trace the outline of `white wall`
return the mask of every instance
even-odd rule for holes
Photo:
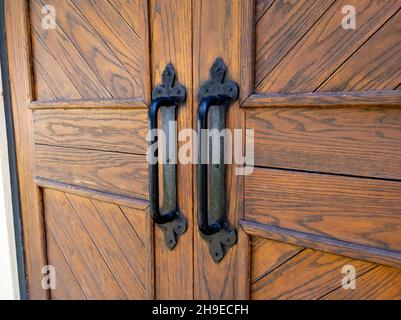
[[[0,75],[0,87],[1,91],[0,98],[0,299],[19,299],[19,291],[17,267],[13,221],[9,171],[7,141],[5,121],[2,84]]]

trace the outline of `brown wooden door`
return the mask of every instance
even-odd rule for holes
[[[167,63],[172,62],[179,76],[179,81],[191,91],[191,5],[184,0],[181,4],[163,1],[122,0],[118,1],[11,0],[5,3],[11,81],[18,159],[29,293],[31,298],[73,299],[115,299],[192,298],[192,230],[188,230],[180,239],[180,245],[171,252],[165,247],[162,233],[158,227],[155,231],[149,213],[148,164],[146,158],[147,112],[151,88],[160,83],[162,71]],[[192,204],[191,165],[178,167],[178,204],[192,227]],[[48,291],[42,288],[42,267],[52,265],[56,271],[56,289]],[[192,127],[191,97],[178,112],[179,127]],[[51,25],[52,14],[55,18],[55,25]],[[173,25],[171,19],[179,19]]]
[[[194,298],[310,299],[401,299],[401,249],[400,245],[401,217],[401,90],[401,13],[399,0],[379,1],[358,0],[302,1],[260,0],[254,1],[194,1],[193,62],[194,90],[208,78],[208,70],[216,57],[222,57],[229,68],[228,78],[239,82],[240,98],[228,111],[228,128],[254,129],[254,166],[252,174],[241,176],[235,174],[236,165],[228,165],[227,181],[229,222],[238,228],[238,241],[218,265],[211,260],[206,243],[194,232]],[[353,8],[356,15],[355,30],[348,19],[354,15]],[[246,144],[250,148],[251,133]],[[198,106],[194,98],[194,112]],[[252,160],[246,164],[251,168]]]
[[[7,0],[5,4],[8,48],[29,290],[31,298],[66,298],[249,299],[328,299],[401,298],[401,184],[401,59],[401,2],[397,0],[370,1],[366,0],[289,1],[279,0],[150,0],[68,0]],[[161,230],[153,225],[149,215],[148,172],[146,157],[147,110],[151,89],[160,83],[161,73],[168,62],[174,65],[179,82],[187,88],[187,101],[178,110],[178,129],[196,128],[199,88],[209,77],[209,69],[218,56],[228,66],[226,78],[239,83],[240,97],[228,110],[227,128],[243,130],[246,153],[250,157],[253,143],[254,163],[246,162],[252,174],[236,175],[240,164],[227,165],[227,213],[230,226],[237,229],[237,242],[219,263],[214,262],[197,226],[195,166],[178,164],[177,175],[178,205],[189,226],[172,252],[165,247]],[[57,272],[56,290],[43,290],[41,282],[44,265],[53,265]],[[56,29],[44,29],[42,7],[47,4],[56,8]],[[343,289],[342,281],[350,267],[356,271],[356,289]],[[344,27],[342,22],[348,11],[352,5],[356,13],[356,29]],[[245,137],[245,129],[253,129],[253,136]]]

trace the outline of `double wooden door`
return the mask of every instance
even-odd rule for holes
[[[401,16],[399,0],[327,0],[323,1],[241,0],[5,0],[5,12],[10,80],[16,140],[27,276],[30,297],[58,299],[292,299],[401,298]],[[244,164],[226,165],[226,209],[230,227],[237,229],[237,240],[218,264],[210,257],[208,244],[200,235],[198,225],[196,170],[193,164],[177,164],[177,204],[188,224],[173,251],[166,247],[162,230],[153,224],[149,210],[149,182],[146,139],[151,91],[161,82],[162,72],[169,62],[174,66],[178,82],[186,88],[187,100],[177,109],[178,131],[197,127],[198,95],[201,84],[209,79],[209,70],[216,58],[221,58],[227,66],[226,78],[239,84],[239,99],[228,108],[226,128],[243,130],[243,151],[251,160],[246,163],[246,175],[237,174]],[[54,266],[56,288],[43,287],[43,266]],[[356,19],[355,29],[349,21],[354,15]],[[344,277],[354,276],[354,281],[344,281]],[[178,147],[189,142],[179,140]]]

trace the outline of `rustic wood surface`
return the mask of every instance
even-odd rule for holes
[[[256,74],[260,74],[256,83],[256,93],[288,93],[311,92],[317,90],[322,84],[329,77],[376,33],[387,23],[391,22],[391,17],[401,8],[401,1],[397,0],[372,1],[366,0],[337,0],[330,6],[316,22],[305,30],[298,31],[301,25],[291,26],[293,15],[287,13],[283,19],[278,16],[273,17],[281,21],[290,20],[289,27],[297,32],[289,32],[279,38],[278,42],[290,43],[294,40],[294,44],[290,49],[278,62],[274,61],[270,67],[266,70],[257,66],[269,64],[265,60],[276,60],[274,50],[268,51],[256,59]],[[357,13],[357,28],[353,30],[344,30],[341,26],[341,21],[344,16],[341,8],[346,5],[353,5]],[[270,32],[259,32],[257,42],[256,52],[261,52],[263,46],[271,41]],[[389,84],[386,80],[377,78],[364,87],[371,90],[379,88],[394,89],[391,83],[389,88],[385,83]],[[297,10],[296,15],[305,7],[308,11],[311,1],[297,1],[295,5],[300,5],[301,8]],[[278,10],[284,10],[292,4],[277,1]],[[398,72],[399,78],[399,59],[392,59],[393,66]],[[369,70],[382,66],[378,60],[377,65],[373,66],[366,64]],[[273,19],[268,19],[266,23],[274,26]],[[269,15],[270,10],[274,10],[274,3],[265,14]],[[385,52],[385,41],[379,51]],[[315,18],[309,18],[307,23],[312,22]],[[347,76],[340,80],[347,82]],[[277,43],[271,46],[279,48]],[[356,69],[355,75],[359,76]]]
[[[28,283],[29,296],[34,299],[48,299],[48,290],[44,290],[41,285],[42,275],[41,270],[47,263],[45,252],[45,241],[43,229],[43,221],[41,197],[41,192],[35,185],[33,181],[35,166],[34,139],[32,124],[32,116],[28,106],[33,99],[34,89],[31,72],[32,68],[30,51],[28,7],[26,2],[22,0],[6,0],[5,5],[5,11],[9,67],[13,118],[15,137],[20,195],[25,251],[25,260]]]
[[[167,63],[172,63],[175,69],[178,82],[186,87],[187,91],[186,102],[177,109],[177,132],[182,129],[192,128],[192,43],[192,18],[193,10],[191,1],[182,0],[176,1],[169,1],[151,0],[150,5],[150,24],[152,32],[151,44],[152,48],[152,83],[153,87],[160,84],[162,73]],[[176,247],[172,252],[165,246],[163,232],[155,226],[155,263],[156,299],[193,299],[193,239],[194,225],[193,212],[192,165],[177,164],[177,201],[180,212],[187,220],[187,231],[179,239]],[[176,143],[178,147],[182,146],[186,141]]]
[[[245,197],[245,219],[274,226],[318,235],[369,246],[397,251],[401,251],[401,242],[398,236],[401,229],[400,219],[401,205],[401,183],[397,182],[354,178],[330,175],[292,172],[283,170],[261,169],[257,168],[251,176],[246,178]]]
[[[276,108],[248,110],[246,120],[248,128],[254,128],[255,144],[255,165],[260,166],[284,168],[342,174],[401,180],[401,109],[397,107],[386,108],[379,105],[375,107],[345,108]]]
[[[146,137],[147,133],[147,110],[124,110],[102,109],[73,109],[69,110],[61,109],[48,109],[44,110],[35,110],[33,117],[36,144],[66,147],[72,147],[84,149],[92,149],[146,155],[147,145]]]

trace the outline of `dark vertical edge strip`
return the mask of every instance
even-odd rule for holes
[[[1,35],[0,40],[1,68],[3,88],[4,106],[6,125],[6,131],[8,147],[9,166],[12,200],[13,216],[16,250],[18,273],[20,296],[22,300],[28,300],[27,281],[25,267],[25,261],[23,241],[23,231],[21,221],[21,212],[18,175],[16,155],[16,151],[12,113],[12,105],[11,101],[9,77],[7,48],[6,39],[5,19],[4,0],[0,0],[0,29]]]

